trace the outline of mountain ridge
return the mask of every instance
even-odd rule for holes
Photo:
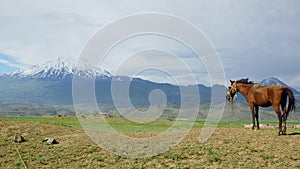
[[[75,65],[66,63],[58,59],[58,60],[35,66],[29,70],[18,71],[10,74],[0,74],[0,116],[5,115],[13,116],[26,115],[39,115],[75,114],[73,107],[73,77],[82,77],[78,79],[92,78],[95,83],[95,95],[97,103],[100,109],[105,112],[116,113],[116,109],[112,95],[112,81],[120,84],[130,82],[128,91],[131,104],[136,108],[144,108],[150,106],[149,96],[153,90],[157,89],[162,91],[166,98],[168,107],[165,111],[168,118],[176,117],[174,113],[181,107],[181,100],[185,99],[191,106],[198,105],[190,96],[195,95],[194,90],[189,90],[193,87],[197,87],[199,91],[200,103],[200,109],[197,117],[201,119],[206,119],[211,103],[211,96],[212,90],[219,95],[214,101],[222,103],[225,101],[225,94],[227,91],[227,87],[217,84],[211,86],[206,86],[202,84],[197,84],[185,86],[178,86],[167,83],[159,83],[139,78],[122,76],[114,76],[108,72],[100,69],[97,71],[88,69],[96,69],[87,65],[81,64],[81,68],[74,67]],[[243,96],[239,94],[233,106],[238,113],[234,116],[226,105],[223,117],[243,120],[248,120],[250,117],[250,109]],[[274,114],[272,108],[268,109],[262,109],[261,117],[267,119],[278,118]],[[273,83],[278,83],[288,85],[276,78],[272,77],[263,80],[258,83],[265,85]],[[296,100],[300,100],[297,90],[295,93]],[[182,98],[181,89],[186,92],[184,98]],[[296,112],[292,117],[294,119],[299,119]]]
[[[225,95],[227,91],[227,87],[217,84],[210,86],[206,86],[202,84],[198,84],[185,86],[179,86],[167,83],[159,83],[139,78],[122,76],[114,76],[107,71],[90,66],[87,62],[83,62],[77,66],[76,65],[67,63],[58,58],[56,61],[49,61],[41,65],[35,65],[30,69],[22,70],[8,74],[0,74],[0,102],[6,102],[27,103],[69,105],[73,104],[72,93],[72,81],[73,77],[87,78],[95,80],[95,90],[97,101],[101,104],[113,104],[113,100],[111,94],[111,88],[112,80],[115,79],[117,83],[122,83],[126,81],[130,81],[129,95],[134,106],[140,107],[149,105],[149,95],[153,89],[160,89],[165,93],[169,104],[173,104],[180,105],[181,99],[180,88],[188,89],[196,86],[198,89],[201,102],[210,102],[212,89],[219,93],[218,101],[224,101]],[[279,83],[291,87],[274,77],[263,79],[260,84],[265,85],[275,83]],[[300,93],[296,90],[292,88],[297,98],[300,98]],[[238,99],[244,99],[239,96]],[[193,93],[189,93],[191,96]]]

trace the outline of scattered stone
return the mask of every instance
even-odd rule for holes
[[[14,137],[14,142],[16,142],[20,143],[25,141],[25,139],[20,135],[16,134]]]
[[[58,144],[58,140],[57,142],[54,138],[46,138],[42,141],[45,142],[48,144]]]
[[[298,129],[299,127],[300,129],[300,125],[295,125],[294,128]]]

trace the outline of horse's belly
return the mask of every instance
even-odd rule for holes
[[[258,106],[264,107],[268,107],[272,106],[271,102],[270,101],[268,102],[262,103],[259,105]]]
[[[262,97],[260,98],[255,98],[254,104],[262,107],[267,107],[272,106],[272,105],[271,101],[267,98]]]

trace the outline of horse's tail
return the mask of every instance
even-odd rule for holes
[[[294,110],[295,112],[295,98],[293,93],[291,89],[287,88],[286,87],[286,91],[289,98],[288,108],[286,113],[287,113],[288,116],[289,112]]]

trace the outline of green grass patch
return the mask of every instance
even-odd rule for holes
[[[214,162],[216,162],[220,160],[220,156],[214,151],[212,147],[208,147],[207,150],[207,160],[209,164],[210,162],[210,164]]]
[[[36,122],[52,124],[64,126],[75,128],[79,128],[80,129],[82,128],[81,125],[78,120],[76,116],[63,116],[59,117],[55,116],[31,116],[13,117],[8,116],[6,117],[0,117],[0,120],[5,120],[23,122]]]
[[[172,120],[160,119],[153,121],[149,123],[136,123],[121,117],[110,117],[105,119],[106,121],[111,127],[120,132],[146,133],[149,132],[162,132],[169,129],[174,123]],[[52,124],[70,127],[79,129],[83,129],[79,121],[76,116],[63,116],[59,117],[55,116],[33,116],[11,117],[0,117],[0,120],[4,120],[24,122],[35,122]],[[250,124],[251,122],[249,119],[248,121],[242,120],[231,121],[225,120],[219,121],[208,121],[208,123],[216,126],[219,128],[242,128],[246,124]],[[202,128],[206,122],[206,120],[198,120],[193,123],[193,128]],[[275,125],[279,123],[276,121],[261,121],[260,124],[270,124]],[[300,121],[288,121],[287,124],[290,125],[299,125]],[[194,122],[181,120],[179,121],[183,124],[185,123],[190,125]],[[288,131],[293,132],[300,132],[300,129],[293,129],[289,128]]]
[[[164,131],[171,127],[171,126],[173,123],[172,121],[166,120],[158,120],[148,123],[138,123],[130,121],[120,117],[115,117],[111,118],[107,118],[106,120],[111,127],[120,132],[143,132],[141,133],[150,132],[159,132]]]

